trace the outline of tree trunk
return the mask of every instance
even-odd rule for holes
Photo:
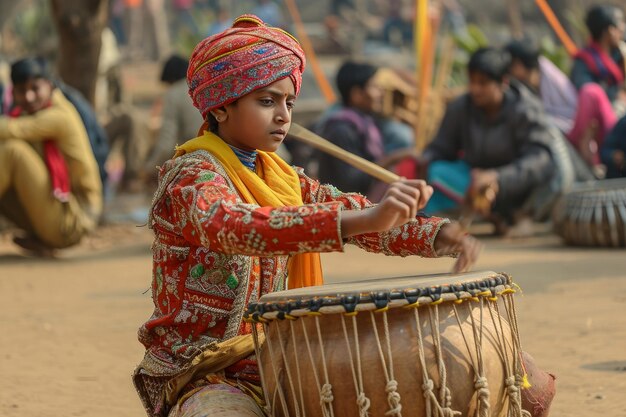
[[[79,90],[93,106],[95,102],[95,89],[101,43],[101,34],[108,21],[109,0],[51,0],[51,10],[59,36],[59,53],[58,66],[59,74],[63,81]]]
[[[523,29],[522,16],[518,0],[508,0],[507,5],[511,36],[515,39],[521,39],[523,36]]]

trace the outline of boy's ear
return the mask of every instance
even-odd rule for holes
[[[224,106],[211,111],[211,113],[218,123],[225,122],[228,116],[228,115]]]

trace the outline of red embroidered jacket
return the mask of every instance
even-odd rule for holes
[[[322,185],[299,171],[304,206],[275,208],[244,204],[219,161],[206,151],[197,151],[167,162],[161,170],[159,187],[154,199],[149,225],[154,230],[152,295],[155,307],[152,317],[139,329],[139,339],[148,350],[140,368],[142,373],[157,377],[172,375],[212,342],[251,332],[250,325],[241,321],[247,303],[267,293],[285,289],[288,256],[293,253],[342,251],[343,245],[340,230],[340,210],[345,209],[359,209],[373,205],[364,196],[352,193],[342,193],[331,185]],[[416,255],[436,257],[433,244],[440,227],[449,220],[435,217],[418,217],[414,221],[385,233],[375,233],[356,236],[346,241],[369,251],[401,256]]]

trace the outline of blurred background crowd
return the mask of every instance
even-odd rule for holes
[[[560,196],[577,183],[625,176],[626,100],[623,2],[609,0],[601,4],[587,0],[519,1],[437,0],[417,2],[406,0],[329,0],[312,2],[301,0],[91,0],[87,1],[27,0],[18,2],[0,1],[0,60],[1,110],[5,118],[22,120],[25,126],[0,123],[0,138],[16,137],[16,132],[38,137],[35,151],[46,161],[53,188],[57,186],[46,140],[56,135],[54,130],[41,131],[42,122],[26,125],[31,118],[55,105],[56,90],[77,110],[91,146],[100,185],[86,184],[91,161],[79,169],[68,159],[66,147],[59,145],[68,165],[70,187],[79,198],[76,204],[86,231],[103,224],[119,222],[144,223],[157,181],[157,167],[171,156],[174,146],[194,137],[203,120],[187,95],[186,74],[189,55],[197,42],[230,26],[235,16],[253,12],[270,25],[282,27],[297,36],[307,52],[308,67],[293,118],[344,149],[407,177],[427,179],[437,189],[427,212],[489,221],[497,234],[528,233],[527,223],[549,221]],[[73,245],[79,237],[59,243],[13,212],[26,211],[32,218],[42,202],[21,192],[9,168],[18,150],[12,149],[0,171],[0,192],[3,230],[22,229],[15,242],[27,250],[41,251]],[[310,175],[334,184],[344,191],[358,191],[376,200],[384,190],[384,184],[332,157],[289,138],[280,152],[295,165],[304,166]],[[38,106],[27,101],[29,91],[42,100]],[[49,93],[32,80],[49,80]],[[101,192],[102,201],[88,195]]]

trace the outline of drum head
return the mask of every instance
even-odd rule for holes
[[[267,318],[283,318],[285,314],[301,315],[312,312],[331,313],[377,309],[417,303],[438,302],[442,299],[449,300],[465,299],[488,292],[495,297],[498,290],[511,285],[512,279],[505,274],[487,271],[459,274],[442,274],[385,278],[361,281],[357,281],[302,288],[271,293],[261,297],[258,303],[250,303],[245,318],[255,320],[260,316]]]

